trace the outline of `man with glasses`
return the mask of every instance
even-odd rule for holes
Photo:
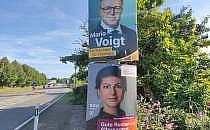
[[[113,51],[116,51],[116,55],[113,59],[119,59],[129,55],[136,51],[138,47],[137,44],[137,39],[136,32],[133,30],[129,28],[124,25],[120,24],[120,21],[123,9],[123,0],[100,0],[100,12],[101,20],[97,27],[93,30],[90,30],[89,40],[89,44],[90,48],[96,48],[111,47]]]

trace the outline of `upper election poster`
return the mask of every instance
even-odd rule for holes
[[[89,34],[89,59],[92,61],[108,61],[112,60],[129,61],[135,61],[139,59],[137,39],[136,14],[137,10],[136,5],[136,0],[89,0],[89,20],[88,24]]]
[[[87,129],[85,130],[114,130],[119,129],[128,130],[137,130],[136,106],[137,102],[136,78],[137,73],[136,66],[132,65],[121,65],[102,63],[91,63],[88,67],[88,81],[87,104],[87,109],[86,113]]]

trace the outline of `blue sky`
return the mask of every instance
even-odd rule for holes
[[[46,74],[48,78],[54,77],[58,77],[58,78],[70,76],[74,71],[72,64],[62,64],[59,60],[60,56],[70,55],[74,49],[80,47],[80,45],[73,44],[71,43],[76,43],[82,34],[79,27],[82,22],[87,18],[87,0],[0,0],[0,58],[7,56],[10,61],[15,59],[22,64],[28,64],[37,69],[37,70]]]
[[[0,58],[7,56],[10,61],[17,59],[21,64],[27,64],[46,74],[48,78],[55,77],[59,78],[68,77],[74,72],[73,64],[62,64],[59,60],[60,56],[70,55],[75,49],[80,47],[81,45],[71,44],[77,42],[79,38],[81,38],[82,33],[79,27],[81,25],[82,21],[87,20],[88,14],[88,0],[0,0]],[[210,1],[206,0],[166,0],[166,2],[163,6],[164,8],[168,6],[172,8],[172,11],[177,12],[184,5],[190,5],[193,9],[193,16],[197,18],[198,20],[204,16],[210,14]]]

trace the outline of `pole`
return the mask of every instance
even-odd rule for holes
[[[76,87],[76,68],[77,68],[75,64],[75,71],[74,84],[75,89]]]
[[[35,111],[34,120],[34,130],[38,130],[38,126],[39,112],[39,106],[38,103],[35,107]]]
[[[75,73],[74,77],[75,75],[74,80],[74,88],[76,88],[76,72],[77,66],[76,65],[78,58],[77,52],[78,54],[77,49],[75,49],[74,52],[75,53],[73,59],[74,57],[75,63],[74,65]]]

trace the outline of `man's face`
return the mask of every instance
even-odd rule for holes
[[[121,14],[122,10],[122,0],[101,0],[100,14],[102,19],[105,24],[112,28],[116,28],[119,24]]]
[[[113,108],[117,108],[120,104],[124,97],[125,89],[122,85],[122,79],[118,77],[114,76],[110,76],[102,78],[99,90],[99,94],[103,102],[104,107]]]

